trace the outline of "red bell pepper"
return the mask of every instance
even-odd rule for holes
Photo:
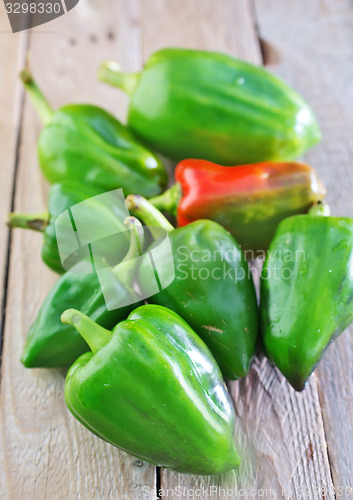
[[[307,212],[313,204],[323,200],[326,194],[326,190],[313,168],[305,164],[290,162],[281,163],[267,162],[229,167],[225,167],[204,160],[188,159],[178,163],[175,173],[176,184],[163,194],[150,200],[156,207],[177,216],[178,226],[183,226],[198,219],[210,219],[219,223],[231,232],[243,249],[255,251],[258,255],[260,250],[267,250],[279,222],[289,216]]]

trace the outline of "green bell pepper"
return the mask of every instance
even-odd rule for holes
[[[99,72],[100,79],[123,89],[131,97],[128,118],[128,123],[131,129],[149,145],[167,156],[179,161],[188,158],[204,159],[227,166],[270,160],[290,160],[297,157],[320,140],[321,134],[314,115],[307,103],[284,82],[264,69],[221,53],[193,50],[169,48],[161,50],[151,55],[141,73],[124,74],[116,63],[110,62],[103,63]]]
[[[217,364],[206,346],[185,321],[172,311],[156,305],[144,305],[132,312],[126,321],[119,323],[111,332],[97,325],[82,313],[71,309],[64,312],[62,321],[77,329],[87,342],[92,351],[82,355],[72,366],[67,374],[65,392],[66,403],[72,414],[87,428],[104,440],[143,460],[184,473],[201,474],[218,474],[235,468],[240,462],[232,438],[235,417],[232,403]]]
[[[50,183],[56,183],[68,180],[75,180],[83,184],[92,183],[106,190],[122,188],[125,194],[136,192],[140,192],[147,196],[153,196],[159,194],[166,185],[167,175],[163,165],[157,157],[134,137],[133,133],[108,112],[96,106],[83,104],[67,105],[54,112],[36,84],[28,70],[24,70],[20,75],[26,89],[44,124],[38,143],[38,153],[40,166],[45,177]]]
[[[302,390],[309,376],[321,358],[327,346],[341,334],[353,320],[353,220],[349,218],[322,216],[320,207],[314,207],[309,215],[298,215],[283,220],[278,227],[268,253],[261,276],[261,328],[264,347],[268,356],[296,390]]]
[[[196,221],[176,230],[157,209],[141,196],[131,195],[126,198],[128,209],[148,226],[160,226],[168,231],[174,260],[175,279],[169,286],[148,299],[150,302],[168,307],[179,314],[207,344],[219,365],[225,378],[236,379],[246,375],[255,352],[258,326],[258,312],[256,296],[251,272],[240,248],[232,236],[218,223],[208,220]],[[149,260],[144,254],[138,272],[140,286],[147,282],[146,276],[149,270]]]
[[[90,206],[90,218],[93,226],[96,222],[101,227],[104,225],[107,229],[108,235],[114,227],[117,233],[125,228],[123,222],[116,215],[113,206],[110,206],[101,199],[95,197],[105,192],[101,188],[88,184],[84,184],[72,181],[66,181],[61,184],[54,184],[50,189],[48,201],[48,211],[37,214],[31,214],[9,213],[7,221],[7,225],[11,228],[17,227],[39,231],[43,233],[42,259],[49,268],[60,274],[64,273],[66,269],[63,268],[58,249],[55,225],[58,216],[75,205],[87,199]],[[105,248],[108,253],[104,256],[108,259],[110,254],[109,248]],[[79,252],[77,255],[73,255],[73,259],[78,260],[80,257]],[[113,255],[118,259],[123,257],[123,255]],[[71,230],[66,238],[72,238]],[[115,252],[117,248],[113,247],[110,253]],[[86,247],[81,249],[86,252]]]
[[[72,326],[60,323],[60,317],[63,311],[71,307],[79,308],[85,314],[104,327],[111,328],[118,322],[124,319],[136,305],[135,301],[136,296],[131,289],[131,284],[133,280],[133,275],[129,269],[125,267],[123,272],[119,263],[112,270],[112,285],[115,295],[123,300],[131,297],[131,305],[111,310],[107,308],[101,284],[95,272],[76,272],[74,268],[60,277],[49,292],[40,308],[37,316],[28,333],[21,361],[26,368],[47,368],[69,366],[83,353],[89,350],[88,345]],[[130,239],[130,246],[123,262],[129,261],[136,252],[137,239]],[[130,229],[140,224],[135,218],[129,218]],[[133,273],[133,260],[131,268]]]

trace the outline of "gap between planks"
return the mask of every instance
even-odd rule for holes
[[[24,103],[24,91],[21,87],[16,86],[17,91],[19,94],[19,108],[16,114],[15,141],[15,149],[14,156],[11,192],[9,211],[14,211],[15,203],[16,183],[19,161],[19,152],[21,140]],[[7,235],[7,240],[4,267],[3,290],[0,325],[0,370],[1,368],[4,332],[6,316],[6,311],[7,297],[9,274],[11,254],[12,230],[8,230]],[[19,61],[18,72],[24,66],[29,43],[29,36],[28,32],[24,32],[23,34],[19,35],[23,41],[20,45],[19,54]],[[16,95],[14,100],[16,102]]]

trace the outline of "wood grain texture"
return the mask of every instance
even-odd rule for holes
[[[20,359],[26,333],[45,295],[57,277],[46,268],[40,259],[41,237],[34,233],[17,230],[13,231],[3,357],[0,420],[2,459],[0,489],[0,498],[37,500],[73,498],[151,499],[155,497],[155,468],[143,463],[96,438],[69,414],[64,401],[64,370],[27,370],[22,367]],[[135,69],[141,65],[140,33],[137,4],[130,0],[98,2],[82,0],[78,6],[68,14],[44,26],[30,31],[31,62],[33,73],[54,107],[70,102],[89,101],[111,109],[123,118],[127,102],[124,96],[98,82],[95,75],[99,62],[106,58],[119,58],[126,68]],[[38,168],[36,152],[36,143],[41,123],[27,98],[25,104],[15,203],[15,210],[35,212],[46,206],[47,188]],[[141,488],[147,488],[145,496]]]
[[[251,15],[252,14],[251,3],[247,0],[225,0],[217,3],[212,0],[195,0],[181,4],[179,0],[140,0],[142,8],[142,20],[143,24],[142,37],[142,46],[145,61],[149,55],[155,51],[165,47],[173,46],[197,49],[202,49],[225,52],[232,52],[239,57],[243,57],[254,63],[260,63],[261,56],[259,44],[254,41],[256,37],[255,28]]]
[[[4,282],[7,260],[7,253],[9,241],[9,232],[3,222],[7,214],[11,209],[12,195],[16,157],[17,142],[19,133],[22,103],[22,92],[17,77],[19,66],[23,64],[25,49],[27,41],[27,34],[22,34],[12,35],[10,25],[5,11],[5,7],[2,2],[0,5],[0,42],[1,46],[0,57],[0,76],[1,80],[0,89],[0,100],[1,104],[0,123],[0,146],[1,156],[0,179],[0,304],[2,304],[4,288]],[[2,318],[0,318],[0,326],[2,322]]]
[[[279,372],[271,367],[265,358],[261,357],[256,359],[247,378],[241,381],[230,383],[229,387],[235,404],[237,418],[234,437],[242,462],[238,470],[224,475],[200,478],[166,472],[162,473],[162,488],[186,488],[191,491],[202,487],[211,499],[246,498],[315,498],[323,486],[332,490],[328,459],[326,451],[322,418],[315,377],[311,378],[304,393],[298,394],[287,383]],[[334,498],[328,494],[327,498]]]
[[[352,172],[353,154],[352,128],[353,124],[353,94],[351,82],[353,62],[353,2],[345,0],[316,0],[306,4],[304,17],[302,1],[294,0],[285,4],[280,1],[256,0],[256,9],[261,36],[279,57],[280,61],[275,69],[306,96],[316,113],[323,133],[323,141],[306,155],[306,159],[316,167],[328,190],[328,200],[333,215],[353,216],[353,176]],[[338,493],[352,497],[353,477],[353,339],[351,326],[327,351],[316,372],[329,456],[334,484]]]

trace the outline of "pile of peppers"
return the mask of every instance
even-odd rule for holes
[[[295,159],[322,138],[313,112],[304,100],[285,83],[265,70],[223,54],[185,49],[164,49],[152,55],[141,73],[124,74],[115,62],[102,63],[98,78],[127,92],[131,97],[126,126],[107,111],[89,104],[67,105],[54,112],[27,67],[20,77],[44,125],[38,141],[38,162],[45,178],[50,184],[48,208],[39,214],[8,214],[9,228],[28,228],[43,234],[42,260],[60,276],[45,299],[27,336],[21,361],[26,368],[70,367],[66,375],[65,400],[72,415],[99,438],[147,462],[183,473],[216,474],[236,469],[240,461],[234,440],[235,411],[224,379],[235,380],[246,376],[258,349],[262,349],[295,390],[301,391],[328,346],[353,322],[353,219],[331,216],[324,201],[326,190],[314,168]],[[61,261],[55,223],[73,207],[88,200],[90,208],[90,224],[124,235],[121,253],[109,244],[100,261],[88,259],[87,252],[76,252],[72,266]],[[100,195],[122,187],[131,216],[121,221],[113,207],[101,202]],[[167,235],[166,244],[172,256],[174,269],[167,267],[163,258],[152,263],[160,232]],[[111,308],[107,302],[99,272],[103,267],[109,279],[109,295],[123,299],[124,307]],[[260,301],[256,294],[250,261],[264,259],[260,280]],[[167,174],[159,153],[177,161],[174,179],[167,190]],[[159,270],[170,277],[167,287],[161,285]],[[150,282],[155,280],[158,286],[151,294]]]

